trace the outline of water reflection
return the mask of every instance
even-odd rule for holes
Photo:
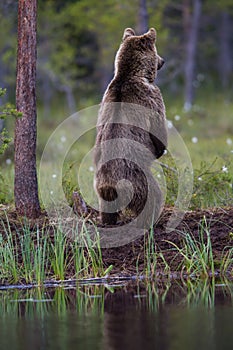
[[[233,285],[224,281],[217,282],[213,279],[205,281],[193,281],[166,283],[148,283],[142,282],[138,284],[128,283],[124,285],[86,285],[74,287],[42,289],[0,291],[1,302],[0,307],[0,349],[102,349],[106,350],[117,349],[175,349],[179,350],[188,349],[232,349],[233,335],[232,329],[233,313],[232,303],[233,297]]]

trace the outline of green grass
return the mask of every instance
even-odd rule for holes
[[[92,277],[103,277],[109,274],[114,267],[113,265],[105,266],[97,227],[95,237],[90,236],[84,219],[82,227],[74,228],[67,234],[68,230],[63,226],[58,224],[53,226],[46,224],[33,226],[25,220],[20,223],[11,224],[6,213],[5,218],[0,220],[3,231],[0,236],[0,282],[13,284],[22,283],[41,285],[47,280],[81,279]],[[149,279],[159,276],[163,276],[169,280],[174,273],[181,277],[201,279],[214,276],[217,271],[218,276],[233,276],[233,249],[230,245],[225,247],[220,258],[214,256],[211,241],[211,230],[204,217],[199,224],[198,234],[184,231],[176,233],[181,237],[180,245],[168,241],[173,258],[167,261],[165,252],[154,242],[154,232],[152,228],[144,237],[143,268],[138,269],[138,259],[135,266],[129,266],[135,268],[135,274],[144,276]]]
[[[74,243],[72,245],[73,258],[75,266],[75,270],[77,271],[77,277],[83,276],[83,274],[87,273],[92,276],[96,277],[100,276],[104,276],[110,272],[112,268],[111,264],[105,271],[102,256],[102,252],[100,244],[100,240],[98,231],[94,224],[93,225],[95,228],[95,239],[91,238],[89,233],[87,227],[84,222],[82,229],[78,237],[74,239]]]
[[[215,256],[214,256],[211,239],[211,230],[210,226],[207,222],[205,216],[198,224],[198,232],[195,236],[192,232],[183,230],[181,231],[177,231],[177,236],[180,236],[181,240],[180,245],[168,240],[163,240],[171,246],[170,251],[173,251],[173,259],[169,262],[167,261],[164,253],[154,241],[154,237],[153,230],[150,230],[144,239],[144,268],[143,275],[148,278],[152,278],[156,277],[156,273],[161,274],[165,277],[170,278],[170,276],[176,273],[182,278],[193,278],[200,279],[212,277],[217,273],[220,276],[233,276],[233,249],[232,245],[226,246],[223,250],[220,258]],[[180,261],[179,266],[176,262],[176,267],[174,272],[173,262],[174,260]]]
[[[12,233],[11,235],[11,230],[8,218],[6,217],[6,224],[3,224],[4,234],[6,234],[6,239],[4,239],[3,234],[1,234],[0,239],[0,262],[1,278],[4,282],[5,279],[9,281],[10,282],[14,283],[18,281],[18,277],[19,269],[18,262],[17,249],[18,245],[17,244],[14,240]]]
[[[220,262],[220,274],[224,276],[228,271],[232,271],[232,276],[233,274],[233,248],[232,246],[230,247],[225,247],[223,250]]]
[[[145,235],[144,242],[144,248],[145,270],[145,274],[147,277],[154,276],[156,275],[157,267],[157,260],[158,256],[157,249],[156,245],[154,241],[154,231],[152,227],[149,231],[148,235]]]
[[[178,247],[177,245],[172,242],[167,241],[178,250],[183,259],[181,270],[183,270],[190,276],[203,276],[207,277],[211,274],[214,275],[214,260],[212,250],[212,246],[210,236],[210,231],[205,219],[199,224],[198,240],[191,232],[178,232],[183,238],[183,242],[182,247]]]
[[[104,276],[111,271],[112,265],[105,270],[103,265],[101,249],[98,239],[98,234],[96,234],[96,240],[93,242],[89,236],[84,223],[83,228],[83,233],[72,232],[72,237],[79,237],[77,241],[69,236],[58,227],[42,227],[34,226],[32,229],[27,222],[18,223],[13,229],[10,224],[6,213],[4,220],[1,224],[3,231],[0,235],[0,280],[4,283],[33,283],[40,285],[44,283],[46,279],[64,280],[66,278],[86,278],[96,276]],[[83,238],[81,243],[80,234]]]
[[[145,233],[144,240],[144,270],[143,275],[147,277],[148,278],[152,278],[156,277],[156,273],[162,272],[161,271],[161,262],[163,266],[162,271],[165,276],[169,276],[171,271],[171,269],[165,258],[163,253],[158,247],[155,242],[154,237],[154,230],[152,227],[146,235]]]
[[[50,256],[51,264],[52,272],[53,270],[56,279],[63,280],[65,279],[65,272],[68,265],[68,262],[69,258],[67,253],[66,255],[67,244],[68,244],[66,235],[62,232],[60,228],[59,227],[55,229],[54,230],[54,235],[53,233],[54,240],[51,244],[51,252]]]
[[[181,266],[179,267],[179,271],[190,277],[196,277],[194,278],[213,276],[218,269],[218,273],[223,276],[227,274],[233,275],[233,248],[229,246],[224,248],[220,261],[216,260],[213,254],[211,239],[211,230],[204,217],[202,221],[199,224],[198,234],[196,237],[192,232],[178,231],[176,233],[182,237],[182,244],[179,246],[173,242],[167,241],[170,245],[174,247],[182,258]]]

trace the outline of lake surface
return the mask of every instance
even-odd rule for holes
[[[223,283],[213,283],[213,281],[201,281],[203,282],[183,284],[177,282],[164,284],[151,284],[141,283],[137,285],[129,282],[112,285],[98,285],[68,286],[57,288],[36,289],[22,290],[16,289],[0,291],[0,349],[71,349],[102,349],[106,350],[117,349],[136,349],[182,350],[233,349],[233,284]]]

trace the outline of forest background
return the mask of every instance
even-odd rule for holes
[[[159,74],[157,82],[163,94],[167,110],[167,117],[176,127],[186,143],[196,170],[195,177],[196,183],[194,191],[193,201],[197,206],[214,205],[228,205],[232,202],[233,110],[232,92],[233,88],[233,5],[231,0],[216,1],[212,0],[187,0],[179,1],[159,0],[135,0],[131,1],[113,0],[97,1],[87,0],[38,0],[37,76],[38,156],[39,160],[49,136],[60,122],[76,111],[99,103],[106,87],[113,75],[115,54],[120,42],[125,27],[133,27],[139,34],[151,27],[155,27],[158,33],[157,46],[159,54],[165,59],[165,65]],[[7,94],[1,100],[2,104],[15,101],[16,52],[17,48],[17,1],[8,0],[0,2],[0,87],[7,88]],[[11,202],[13,197],[13,142],[0,159],[1,170],[0,202]],[[0,120],[0,130],[5,126],[13,137],[14,129],[14,119],[10,118],[6,120]],[[206,201],[206,192],[218,188],[222,191],[214,194]],[[85,146],[83,146],[77,158],[85,154]]]

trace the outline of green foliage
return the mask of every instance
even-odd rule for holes
[[[0,119],[4,119],[8,117],[21,117],[22,115],[22,113],[18,112],[12,105],[8,103],[3,106],[1,106],[0,111]],[[6,129],[5,128],[1,131],[0,129],[0,155],[4,153],[8,146],[11,141],[11,139]],[[6,93],[6,89],[4,89],[0,88],[0,98],[4,96]]]
[[[6,129],[2,129],[4,130],[0,130],[0,155],[3,154],[11,140],[8,136]],[[0,112],[0,119],[4,119],[6,118],[8,113],[7,108],[8,107],[1,107]],[[6,91],[6,89],[4,89],[0,88],[0,98],[5,95]]]
[[[0,113],[0,118],[3,119],[4,119],[10,116],[15,117],[21,117],[22,115],[22,113],[18,111],[9,103],[8,103],[3,106],[1,106]],[[0,98],[4,96],[6,93],[6,89],[0,88]]]
[[[3,129],[0,134],[0,155],[4,153],[8,146],[11,141],[11,138],[9,138],[8,133],[6,129]]]
[[[1,169],[0,174],[0,204],[9,204],[13,203],[13,197],[14,199],[13,190],[13,185],[14,181],[13,176],[14,178],[13,169],[13,168],[11,164],[8,165]]]
[[[58,6],[57,2],[45,1],[39,5],[38,26],[38,60],[40,64],[38,67],[38,76],[41,88],[42,86],[41,97],[46,101],[46,95],[54,94],[55,91],[60,91],[67,96],[78,92],[78,97],[76,100],[80,106],[83,100],[87,101],[90,97],[98,102],[104,87],[108,83],[113,71],[113,65],[114,53],[120,42],[123,31],[125,26],[133,25],[135,21],[135,4],[120,3],[115,0],[109,0],[102,2],[92,2],[85,0],[80,1],[67,1]]]
[[[11,177],[12,179],[12,174],[9,174],[9,170],[0,172],[0,203],[7,203],[11,202],[13,198],[12,193],[12,186],[10,183]],[[8,103],[9,104],[1,105],[0,110],[0,119],[1,119],[5,121],[6,118],[6,121],[11,117],[17,118],[22,116],[22,113],[18,112],[12,105]],[[3,128],[0,132],[0,156],[4,154],[12,140],[12,139],[9,135],[7,128]],[[0,88],[0,98],[4,97],[6,93],[6,89],[4,89]],[[6,176],[3,176],[3,172],[4,174]]]
[[[119,45],[123,31],[127,27],[134,27],[137,31],[138,23],[139,1],[107,0],[98,2],[91,0],[78,0],[58,1],[44,0],[38,2],[38,91],[39,101],[48,107],[54,99],[61,98],[65,100],[64,95],[71,93],[79,106],[86,104],[91,100],[97,102],[113,73],[113,63],[115,52]],[[165,57],[166,65],[159,75],[159,82],[175,95],[180,96],[183,83],[183,76],[185,56],[185,44],[184,7],[170,0],[161,1],[147,1],[147,9],[149,20],[148,26],[157,28],[158,34],[158,48],[161,55]],[[220,23],[221,13],[225,12],[232,15],[232,0],[219,1],[203,1],[203,14],[197,51],[197,76],[194,82],[197,91],[205,84],[209,84],[217,89],[221,80],[221,70],[217,66],[221,45],[218,45],[220,27],[215,25]],[[13,96],[15,82],[16,30],[17,4],[13,1],[0,4],[0,28],[1,32],[0,49],[0,58],[2,79],[10,88],[11,96]],[[185,5],[192,14],[192,1]],[[229,75],[229,87],[232,83],[232,75]],[[232,21],[230,21],[230,31],[232,28]]]

